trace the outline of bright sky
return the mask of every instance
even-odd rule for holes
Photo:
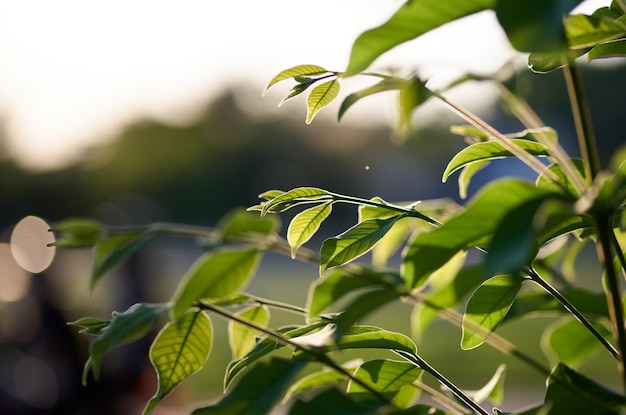
[[[259,85],[259,93],[266,82],[279,71],[298,64],[311,63],[338,70],[345,69],[352,42],[363,31],[383,23],[402,2],[398,0],[318,0],[314,2],[291,0],[250,0],[228,1],[192,0],[113,0],[105,1],[65,0],[0,0],[0,116],[9,135],[9,152],[31,167],[42,168],[59,165],[77,156],[84,146],[110,137],[135,118],[149,116],[177,119],[203,104],[226,86],[246,80]],[[417,67],[420,71],[442,76],[464,70],[493,71],[512,56],[492,14],[484,13],[465,20],[461,24],[398,48],[375,64],[380,67],[386,64]],[[268,106],[274,106],[282,97],[269,95],[266,99]],[[586,3],[605,5],[610,1],[592,0]],[[443,41],[446,46],[446,55],[441,53]]]

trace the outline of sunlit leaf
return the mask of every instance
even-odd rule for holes
[[[259,341],[251,351],[241,358],[230,362],[227,368],[224,380],[224,389],[228,389],[233,381],[240,373],[251,365],[270,353],[285,346],[276,340],[271,338],[265,337]],[[293,326],[280,328],[276,331],[287,338],[298,337],[319,329],[327,324],[327,322],[317,322],[306,326],[292,327]]]
[[[590,415],[618,414],[623,412],[626,408],[626,398],[610,390],[559,362],[548,379],[544,406],[551,408],[547,414]]]
[[[491,8],[495,5],[496,0],[450,0],[443,2],[436,0],[423,0],[405,2],[390,19],[382,25],[361,34],[353,44],[348,67],[343,76],[352,76],[366,69],[376,59],[385,52],[404,42],[414,39],[428,32],[449,22],[479,11]]]
[[[288,360],[276,357],[272,357],[259,362],[242,375],[236,387],[228,391],[223,397],[213,404],[193,411],[191,415],[265,415],[271,412],[272,408],[279,403],[285,391],[298,373],[306,364],[305,360],[294,359]]]
[[[542,174],[537,177],[536,182],[537,187],[552,191],[566,194],[576,198],[581,196],[580,192],[563,170],[559,164],[553,164],[548,166],[548,170],[557,177],[559,185],[547,177],[545,173]],[[571,161],[582,179],[585,175],[585,163],[580,159],[572,159]]]
[[[594,357],[603,348],[600,342],[578,321],[571,318],[564,318],[552,324],[543,332],[541,342],[542,349],[545,355],[549,357],[550,361],[554,364],[561,362],[571,367],[577,367]],[[604,325],[595,323],[594,326],[605,338],[611,338],[611,333]]]
[[[523,1],[513,0],[500,0],[495,4],[496,15],[500,24],[505,31],[513,47],[521,52],[555,52],[567,50],[568,45],[562,18],[583,0],[527,0]]]
[[[439,309],[444,309],[451,308],[457,305],[472,291],[476,289],[487,278],[481,266],[472,266],[461,269],[458,273],[448,284],[442,285],[430,291],[426,294],[426,298],[430,304],[438,308],[433,308],[421,303],[415,305],[411,315],[411,326],[414,338],[422,338],[426,329],[430,324],[439,314]]]
[[[501,323],[504,319],[523,283],[523,278],[506,275],[502,275],[491,278],[483,283],[473,294],[467,305],[463,320],[463,334],[461,343],[461,347],[465,350],[473,349],[481,345],[485,340],[486,334],[494,331]],[[474,327],[481,328],[479,333]]]
[[[506,150],[501,143],[493,141],[486,141],[473,144],[465,148],[455,155],[448,164],[443,174],[442,182],[445,182],[450,175],[456,171],[469,164],[487,160],[491,160],[509,157],[513,157],[513,154]],[[511,139],[509,143],[514,144],[532,155],[539,156],[548,156],[548,154],[546,146],[537,142],[523,139]]]
[[[177,321],[182,317],[195,301],[206,298],[220,298],[228,296],[245,287],[256,271],[262,255],[256,248],[224,248],[207,253],[199,258],[193,265],[180,282],[178,287],[172,298],[172,307],[171,312],[172,320]]]
[[[269,212],[281,212],[301,203],[308,203],[320,201],[322,199],[331,200],[333,197],[331,193],[322,189],[311,187],[303,187],[299,188],[296,188],[275,197],[264,204],[260,215],[264,215]]]
[[[410,124],[412,111],[427,101],[432,96],[432,92],[425,86],[425,81],[415,77],[401,87],[399,96],[400,112],[400,126]]]
[[[385,359],[374,359],[364,363],[356,369],[354,376],[372,389],[378,392],[389,399],[393,399],[401,390],[404,386],[411,383],[419,378],[423,370],[410,363],[403,361],[397,361]],[[376,400],[380,398],[373,395],[361,385],[350,379],[347,389],[348,393],[363,398]]]
[[[491,379],[486,383],[484,387],[476,391],[467,391],[468,395],[473,398],[474,402],[481,403],[488,399],[495,404],[501,404],[503,399],[504,389],[504,378],[506,367],[506,365],[500,364]]]
[[[326,202],[305,210],[297,214],[291,221],[287,231],[287,240],[291,248],[291,255],[294,259],[298,249],[305,243],[318,231],[321,224],[330,214],[332,210],[332,202]]]
[[[149,231],[138,230],[115,234],[98,240],[95,245],[94,249],[92,270],[91,283],[92,290],[103,275],[127,259],[133,254],[141,249],[149,242],[155,238],[156,234]]]
[[[417,234],[405,252],[402,268],[402,274],[409,287],[416,288],[422,285],[431,273],[445,264],[453,255],[491,233],[495,230],[506,213],[513,208],[533,199],[545,199],[552,194],[536,188],[533,184],[516,179],[501,179],[487,185],[467,204],[467,208],[459,214],[446,221],[443,225],[430,231]]]
[[[299,65],[282,71],[270,80],[263,93],[264,94],[275,84],[281,81],[298,76],[308,76],[321,75],[329,72],[326,69],[320,66],[316,65]]]
[[[626,39],[621,39],[612,41],[597,45],[589,51],[588,58],[590,61],[595,59],[604,58],[618,57],[622,57],[626,56]]]
[[[313,282],[311,285],[307,302],[307,309],[309,318],[317,317],[320,313],[345,296],[359,289],[375,287],[386,287],[392,289],[395,285],[403,283],[401,279],[397,274],[372,270],[367,268],[358,267],[349,271],[342,269],[336,269],[323,277]]]
[[[239,359],[251,351],[257,343],[256,338],[260,333],[231,319],[228,324],[229,344],[234,359]],[[256,325],[264,328],[269,322],[270,314],[268,307],[264,305],[257,305],[245,309],[235,314],[238,318],[251,322]]]
[[[335,79],[321,84],[312,89],[307,99],[307,112],[306,123],[310,124],[317,113],[323,108],[332,102],[336,98],[339,93],[340,88],[339,81]]]
[[[292,384],[282,401],[287,401],[299,393],[311,389],[323,387],[330,385],[335,385],[339,382],[347,380],[346,375],[335,370],[324,368],[322,370],[308,374]],[[354,370],[360,364],[361,360],[353,360],[340,365],[351,374]]]
[[[417,348],[415,344],[410,338],[403,334],[386,330],[373,326],[356,325],[358,326],[353,326],[346,330],[344,334],[336,346],[339,350],[356,349],[376,349],[399,350],[415,354],[417,352]],[[329,351],[333,349],[327,347]]]
[[[575,49],[581,49],[595,46],[601,43],[621,37],[626,34],[626,29],[624,25],[605,18],[594,15],[591,16],[580,14],[570,15],[565,18],[565,30],[570,48]]]
[[[187,313],[178,324],[168,323],[160,332],[155,339],[150,349],[150,360],[158,373],[158,389],[156,393],[151,399],[144,410],[143,414],[149,414],[157,404],[185,379],[203,367],[209,355],[212,345],[213,331],[211,321],[205,313],[196,311]]]
[[[458,178],[459,196],[460,198],[465,199],[467,198],[467,193],[470,182],[474,175],[488,165],[490,161],[479,161],[466,165],[461,171]]]
[[[158,317],[168,311],[167,305],[157,304],[148,304],[140,303],[132,306],[123,313],[114,312],[112,321],[99,337],[93,340],[90,345],[90,357],[85,366],[83,377],[83,383],[85,383],[89,369],[93,369],[94,377],[98,379],[100,371],[100,363],[105,354],[115,347],[139,339],[148,333],[153,327]]]
[[[82,334],[98,335],[102,334],[104,330],[110,323],[110,321],[97,318],[93,317],[85,317],[77,320],[73,322],[68,322],[67,325],[73,326],[77,326],[83,328],[78,332]]]
[[[382,92],[396,90],[400,90],[406,81],[402,79],[392,78],[387,78],[374,85],[348,95],[343,101],[338,112],[338,120],[340,121],[347,110],[354,104],[361,99],[368,96]]]
[[[566,313],[561,304],[549,294],[545,293],[526,293],[519,296],[513,304],[505,319],[506,320],[527,316],[540,315],[549,315],[557,313]],[[596,293],[581,289],[570,288],[561,290],[561,294],[581,312],[587,315],[592,315],[602,317],[609,318],[607,303],[604,294]]]
[[[325,240],[322,245],[321,254],[320,273],[323,273],[327,269],[345,264],[355,259],[368,252],[391,228],[396,222],[404,216],[400,215],[384,219],[372,219],[364,220],[340,235]]]
[[[570,61],[572,61],[586,53],[589,49],[583,49],[581,50],[571,50],[562,52],[544,53],[530,53],[528,59],[528,66],[534,73],[548,73],[560,68],[567,64]]]

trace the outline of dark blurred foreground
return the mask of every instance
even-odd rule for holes
[[[341,126],[319,120],[307,127],[302,121],[276,115],[260,115],[239,104],[247,92],[233,91],[214,101],[197,120],[186,125],[169,125],[151,120],[138,121],[108,145],[86,151],[83,162],[55,171],[31,173],[6,159],[0,165],[0,247],[0,414],[137,414],[155,390],[155,379],[146,356],[150,338],[120,348],[104,359],[102,378],[81,386],[81,369],[87,357],[87,338],[65,323],[90,314],[104,319],[113,310],[123,311],[135,302],[166,302],[178,279],[200,251],[185,241],[157,241],[103,281],[90,296],[88,288],[89,250],[60,251],[51,267],[37,276],[9,264],[8,243],[12,226],[27,214],[41,217],[50,223],[69,217],[88,216],[112,225],[142,224],[160,220],[211,225],[231,209],[257,204],[257,195],[265,190],[312,186],[362,197],[380,196],[389,201],[456,197],[455,178],[445,185],[439,180],[449,158],[463,146],[462,139],[436,127],[424,127],[402,147],[392,144],[390,128]],[[604,163],[615,148],[624,142],[622,132],[626,96],[609,92],[626,79],[626,70],[584,73]],[[575,148],[572,127],[562,81],[559,74],[531,77],[530,102],[547,124],[557,128],[567,149]],[[304,304],[307,284],[316,276],[316,269],[280,259],[264,264],[259,279],[252,288],[271,291],[258,294]],[[223,338],[208,361],[217,362],[198,375],[195,386],[182,388],[165,401],[155,414],[177,413],[198,396],[214,397],[219,393],[220,381],[228,355]],[[355,221],[355,211],[339,209],[327,226],[329,232],[340,232]],[[519,125],[512,123],[496,108],[488,116],[504,133],[520,129]],[[497,175],[520,166],[500,164],[481,176]],[[397,330],[408,331],[408,322]],[[224,327],[216,326],[218,337]],[[24,287],[16,289],[18,279]]]

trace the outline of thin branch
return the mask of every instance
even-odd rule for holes
[[[563,307],[566,310],[571,314],[582,324],[588,329],[591,333],[616,359],[620,360],[620,354],[616,348],[602,336],[585,316],[572,304],[556,289],[545,280],[531,267],[528,273],[531,278],[531,280],[540,286],[557,300]]]
[[[480,405],[475,402],[455,385],[431,366],[423,359],[418,355],[399,350],[395,350],[394,352],[428,373],[437,379],[441,384],[450,389],[451,392],[470,408],[481,415],[491,415],[486,411]]]
[[[260,326],[250,321],[241,318],[220,307],[204,302],[200,302],[195,304],[201,309],[213,312],[228,320],[236,322],[265,335],[283,345],[293,347],[301,351],[305,354],[310,356],[313,360],[317,361],[325,365],[348,378],[378,398],[382,402],[392,405],[394,404],[383,395],[342,367],[331,359],[323,352],[315,348],[310,348],[295,342],[279,333]]]

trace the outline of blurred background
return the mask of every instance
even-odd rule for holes
[[[391,94],[363,101],[350,110],[340,125],[336,122],[337,102],[321,112],[311,126],[304,125],[305,104],[301,98],[275,108],[291,85],[279,85],[262,99],[263,86],[280,70],[308,62],[341,71],[346,65],[351,43],[360,32],[384,22],[399,3],[368,0],[322,1],[312,4],[272,0],[262,2],[138,1],[95,4],[76,1],[0,1],[0,409],[6,414],[137,414],[156,389],[156,379],[147,357],[151,337],[116,349],[104,358],[101,381],[80,385],[82,367],[88,355],[88,338],[65,324],[86,315],[107,319],[112,310],[123,311],[136,302],[166,302],[180,277],[202,251],[189,240],[157,240],[105,278],[92,294],[89,290],[90,249],[56,250],[44,246],[52,240],[47,225],[69,217],[91,217],[112,225],[132,225],[163,221],[211,226],[232,209],[256,204],[259,192],[310,185],[362,197],[378,196],[393,202],[449,197],[458,200],[455,178],[442,185],[440,176],[451,156],[464,146],[463,139],[448,132],[448,125],[461,122],[433,102],[416,111],[416,131],[402,137],[396,133],[395,97]],[[468,71],[489,74],[509,61],[521,69],[515,85],[547,124],[557,129],[565,149],[576,155],[575,138],[561,74],[532,75],[523,68],[524,57],[511,52],[489,13],[484,13],[393,51],[375,64],[384,70],[395,66],[431,76],[434,87]],[[603,161],[624,141],[620,134],[626,96],[614,93],[626,77],[626,67],[607,62],[582,67]],[[419,345],[422,354],[463,387],[477,390],[498,367],[482,349],[460,353],[457,330],[435,325],[432,340]],[[157,407],[156,414],[179,414],[219,395],[228,352],[224,323],[216,319],[216,345],[206,367]],[[269,254],[249,290],[258,295],[305,305],[307,285],[316,278],[317,268]],[[500,106],[492,85],[473,83],[454,91],[450,95],[506,133],[521,129]],[[539,402],[544,379],[509,361],[522,375],[509,374],[510,383],[524,402]],[[373,318],[388,328],[410,333],[408,307],[399,305]],[[483,182],[511,171],[520,176],[533,177],[521,165],[496,162],[476,177],[469,195]],[[518,322],[502,331],[514,341],[532,338],[547,322]],[[354,223],[356,211],[339,208],[325,226],[326,237]],[[611,381],[602,358],[587,367],[591,377]],[[538,343],[523,345],[541,359]],[[359,88],[364,80],[347,80],[346,88]],[[583,3],[589,10],[610,2],[595,1]],[[470,368],[459,363],[467,360],[484,363]],[[507,402],[505,409],[519,409],[520,402]],[[288,317],[276,313],[274,325]]]

